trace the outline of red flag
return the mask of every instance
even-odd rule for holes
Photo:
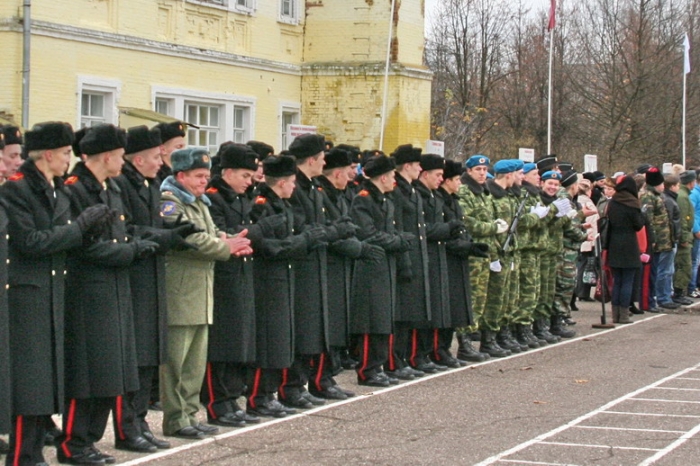
[[[550,12],[549,16],[548,31],[550,31],[554,29],[556,21],[555,19],[556,7],[556,0],[551,0]]]

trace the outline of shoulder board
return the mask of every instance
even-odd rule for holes
[[[357,194],[360,196],[361,196],[365,197],[370,195],[369,191],[364,189]]]
[[[162,194],[167,195],[171,195],[172,197],[173,193],[172,191],[163,191]]]
[[[218,193],[218,189],[214,187],[211,187],[206,190],[206,193],[211,194],[213,194]]]
[[[15,174],[8,178],[8,181],[18,181],[23,179],[24,178],[24,174],[20,172],[16,172]]]
[[[266,203],[267,201],[267,199],[263,196],[257,196],[255,199],[254,203],[257,205],[261,205]]]
[[[79,181],[79,179],[77,176],[73,175],[66,179],[64,183],[66,185],[72,185]]]

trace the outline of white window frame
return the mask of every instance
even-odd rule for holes
[[[224,129],[222,125],[222,115],[225,111],[225,106],[221,104],[189,100],[184,101],[185,108],[184,113],[187,121],[195,125],[197,128],[188,127],[187,132],[187,139],[189,144],[189,135],[194,132],[199,136],[203,132],[206,134],[207,144],[203,146],[199,144],[194,144],[196,146],[206,147],[212,152],[216,152],[219,146],[222,142],[221,137],[224,133]],[[193,106],[197,108],[197,121],[193,121],[189,116],[189,107]],[[211,109],[216,109],[217,113],[217,125],[212,125],[210,121],[211,115]],[[204,124],[200,119],[202,108],[207,108],[207,124]],[[217,139],[213,142],[211,141],[211,134],[215,134]]]
[[[297,121],[295,124],[301,124],[301,104],[296,102],[281,102],[279,108],[278,114],[279,126],[279,144],[280,150],[286,150],[293,140],[286,133],[286,129],[284,119],[284,114],[289,113],[293,113],[297,115]]]
[[[299,0],[279,0],[279,10],[278,20],[283,23],[295,25],[299,25]],[[285,3],[288,3],[291,7],[293,11],[289,14],[285,14],[283,11]]]
[[[172,102],[171,110],[172,112],[169,116],[185,122],[188,122],[185,110],[185,104],[217,105],[222,107],[219,116],[220,138],[218,145],[224,142],[234,140],[234,107],[244,107],[247,111],[245,116],[247,125],[246,134],[247,140],[255,139],[255,120],[257,99],[253,97],[218,93],[214,93],[184,89],[153,86],[151,100],[155,108],[156,99],[166,99]]]
[[[186,0],[187,2],[204,6],[245,14],[253,14],[257,9],[257,4],[258,0]],[[239,4],[241,1],[245,3],[244,5]]]
[[[82,98],[84,93],[93,94],[99,94],[104,96],[104,123],[117,124],[119,120],[119,114],[118,105],[121,93],[121,82],[117,80],[87,76],[78,76],[77,90],[76,95],[76,127],[81,129],[83,120],[82,117]]]

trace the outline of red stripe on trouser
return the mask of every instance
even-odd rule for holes
[[[367,367],[368,362],[369,340],[369,335],[364,333],[363,338],[363,357],[361,366],[357,369],[358,376],[363,380],[367,379],[364,372]]]
[[[255,399],[258,395],[259,388],[261,376],[261,368],[257,368],[255,372],[254,381],[252,391],[248,401],[249,405],[253,408],[256,408],[256,404]]]
[[[319,361],[319,365],[315,379],[315,384],[318,391],[322,390],[321,384],[322,374],[323,376],[323,371],[325,368],[325,354],[321,353]]]
[[[71,399],[66,427],[66,431],[64,432],[65,438],[61,445],[63,452],[66,457],[70,457],[72,456],[71,452],[68,447],[68,443],[72,438],[73,431],[76,406],[76,399]]]
[[[413,329],[412,331],[411,340],[411,349],[410,362],[412,366],[416,366],[415,358],[416,360],[417,346],[417,329]]]
[[[20,466],[20,461],[23,438],[23,416],[19,415],[16,420],[15,443],[15,450],[14,455],[13,466]]]
[[[438,328],[434,329],[433,340],[433,351],[435,360],[437,361],[441,360],[439,353],[439,337]]]
[[[641,284],[642,294],[640,306],[643,310],[649,310],[650,308],[649,298],[650,298],[649,282],[651,265],[647,264],[642,267],[643,271]]]
[[[211,363],[207,363],[206,369],[206,373],[207,387],[209,398],[209,402],[207,405],[207,410],[209,414],[214,420],[217,416],[213,409],[213,405],[215,400],[214,390],[213,389],[212,372],[212,368]]]
[[[127,439],[126,438],[123,431],[123,409],[122,402],[123,404],[123,399],[122,395],[117,396],[115,401],[116,407],[115,412],[118,435],[119,439],[123,440]]]
[[[396,370],[396,366],[394,356],[394,334],[390,334],[389,337],[389,350],[388,355],[389,371],[394,371]]]
[[[282,381],[280,387],[279,385],[278,394],[283,400],[285,397],[285,392],[284,387],[288,381],[288,368],[284,368],[286,369],[282,369]]]

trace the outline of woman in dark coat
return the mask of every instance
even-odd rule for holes
[[[636,271],[641,267],[640,252],[636,234],[644,225],[644,218],[641,211],[636,182],[631,176],[625,176],[616,184],[615,193],[609,203],[608,211],[609,229],[608,264],[612,270],[614,283],[612,293],[613,323],[630,323],[627,308],[631,299]]]

